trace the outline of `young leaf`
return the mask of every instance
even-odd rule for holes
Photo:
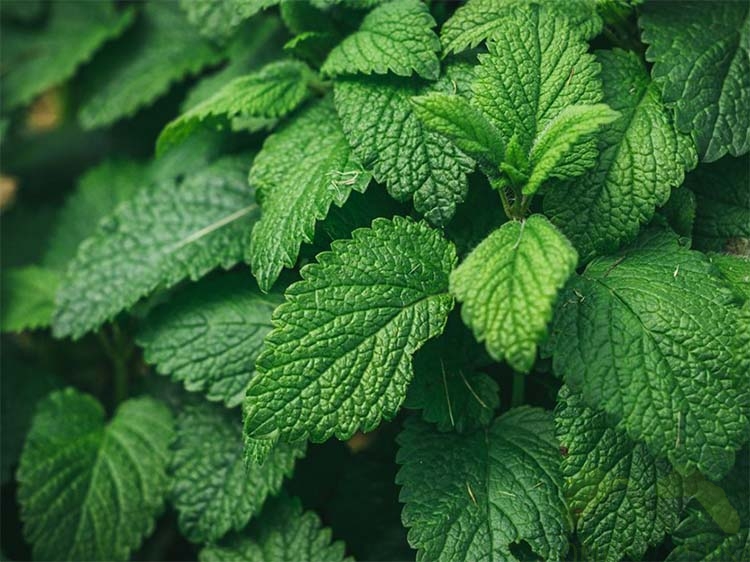
[[[366,168],[371,169],[376,180],[387,185],[389,193],[397,200],[404,201],[413,197],[415,208],[433,224],[442,225],[448,222],[455,212],[456,206],[466,197],[467,185],[466,175],[473,169],[473,161],[438,134],[424,128],[417,117],[410,101],[412,97],[435,91],[448,91],[451,86],[449,70],[447,76],[434,85],[420,86],[415,83],[386,78],[363,78],[338,81],[335,86],[335,102],[347,138]]]
[[[151,103],[166,92],[173,83],[188,75],[196,73],[206,66],[221,61],[222,55],[209,42],[203,39],[185,19],[176,4],[171,2],[151,1],[146,4],[140,19],[130,33],[101,52],[89,67],[83,79],[84,99],[78,115],[81,124],[86,130],[108,125],[122,118],[131,116],[142,107]]]
[[[61,275],[58,271],[36,266],[8,269],[3,272],[0,312],[0,327],[3,332],[16,332],[49,326],[55,306],[55,297]]]
[[[440,36],[443,47],[444,56],[453,53],[458,53],[477,46],[485,40],[497,38],[502,32],[497,31],[504,25],[503,19],[513,17],[513,7],[530,4],[533,0],[468,0],[465,5],[458,8],[450,19],[443,25]],[[563,3],[556,1],[546,0],[538,3],[558,18],[567,18],[572,28],[586,39],[594,38],[601,30],[602,22],[596,11],[596,3],[592,0],[569,0]]]
[[[103,43],[121,34],[133,22],[133,11],[129,9],[118,11],[112,2],[83,3],[79,2],[56,2],[50,6],[51,12],[45,26],[39,31],[23,26],[7,25],[4,17],[0,43],[3,62],[2,89],[2,107],[7,110],[32,101],[34,97],[46,90],[61,83],[73,75],[78,67],[91,58]]]
[[[82,243],[77,255],[70,265],[57,297],[57,306],[53,321],[53,331],[57,337],[71,336],[77,338],[98,327],[160,286],[169,287],[186,278],[196,280],[215,267],[230,267],[242,259],[248,231],[258,213],[252,188],[248,187],[245,178],[247,158],[238,156],[223,158],[183,179],[169,180],[141,188],[133,199],[121,205],[107,218],[101,222],[95,234]]]
[[[686,1],[678,3],[653,3],[644,5],[640,20],[643,41],[649,45],[646,55],[648,61],[653,62],[652,75],[662,88],[664,101],[674,108],[677,128],[681,131],[692,135],[702,161],[713,162],[727,153],[737,156],[750,151],[750,6],[744,2],[717,1],[713,2]]]
[[[447,137],[461,150],[479,162],[489,166],[498,167],[504,160],[504,147],[501,133],[488,120],[463,97],[435,92],[426,95],[413,97],[411,101],[414,107],[415,114],[426,128]]]
[[[310,96],[309,83],[316,77],[306,64],[297,61],[287,60],[274,62],[254,73],[234,79],[209,98],[167,125],[160,135],[157,142],[157,154],[162,153],[171,146],[179,143],[206,122],[216,125],[221,125],[237,117],[248,117],[262,119],[273,119],[282,117],[294,109]]]
[[[597,151],[592,134],[599,126],[612,120],[615,114],[599,106],[589,107],[601,99],[601,87],[598,79],[599,65],[587,51],[588,45],[565,19],[537,5],[530,5],[512,10],[509,17],[501,19],[494,35],[495,40],[488,44],[489,54],[479,55],[480,62],[472,88],[473,102],[501,133],[506,148],[512,142],[525,161],[518,171],[527,181],[512,179],[516,183],[525,183],[524,193],[531,194],[548,178],[570,178],[580,175],[595,162]],[[518,168],[510,154],[506,154],[508,163]],[[574,121],[576,126],[567,130]],[[588,115],[597,117],[589,121]]]
[[[296,459],[304,455],[306,445],[280,443],[273,449],[263,465],[246,464],[243,459],[242,426],[239,412],[201,401],[186,407],[176,419],[176,439],[173,445],[171,499],[178,513],[180,530],[192,542],[215,542],[231,530],[241,530],[254,514],[259,513],[267,497],[278,493],[284,479],[292,473]]]
[[[693,240],[695,247],[702,250],[725,251],[735,238],[750,238],[750,180],[750,157],[745,156],[740,158],[726,157],[713,164],[700,166],[686,177],[685,186],[690,188],[696,195],[696,215],[693,233]]]
[[[555,417],[558,438],[563,456],[562,467],[564,486],[570,509],[574,515],[576,532],[589,559],[605,562],[618,562],[625,556],[633,560],[641,560],[648,546],[657,544],[677,526],[682,500],[682,480],[667,461],[654,457],[643,444],[632,442],[622,430],[610,427],[605,414],[587,408],[580,397],[564,385],[559,394]]]
[[[742,332],[737,298],[719,277],[714,275],[710,263],[702,254],[684,248],[677,237],[665,232],[647,231],[634,246],[615,256],[597,259],[590,263],[583,275],[572,282],[561,296],[552,332],[553,368],[575,390],[581,390],[587,404],[611,414],[634,440],[643,440],[653,454],[668,457],[680,473],[694,467],[713,479],[722,477],[734,463],[734,452],[746,438],[749,427],[744,376],[747,350],[739,343],[737,334]]]
[[[121,404],[110,423],[105,424],[103,407],[92,397],[69,388],[51,394],[39,405],[25,444],[18,473],[19,488],[18,495],[26,539],[32,544],[34,558],[48,560],[125,560],[153,529],[155,516],[161,511],[168,484],[166,472],[168,449],[173,433],[171,413],[164,405],[148,397],[132,399]]]
[[[311,561],[322,562],[352,562],[350,558],[344,558],[345,546],[342,542],[332,542],[331,531],[321,527],[321,522],[314,512],[304,512],[299,500],[283,497],[269,502],[258,520],[254,523],[241,535],[234,536],[221,545],[206,546],[199,554],[199,562],[236,562],[240,561],[287,562]]]
[[[343,74],[384,74],[391,72],[400,76],[410,76],[415,72],[421,77],[433,80],[437,79],[440,73],[440,65],[437,53],[440,48],[440,42],[433,30],[436,24],[426,4],[418,0],[393,0],[374,9],[365,18],[357,31],[345,39],[330,53],[321,70],[325,74],[332,76]]]
[[[565,237],[541,215],[534,215],[522,222],[514,221],[506,223],[480,243],[451,275],[451,291],[462,304],[461,311],[464,322],[471,327],[479,342],[485,342],[489,354],[498,361],[506,360],[513,369],[528,373],[535,361],[538,342],[544,338],[558,292],[575,269],[578,255]]]
[[[524,541],[543,559],[561,559],[567,549],[567,535],[570,523],[562,491],[562,478],[559,467],[559,452],[550,415],[542,410],[524,407],[514,409],[497,419],[490,428],[467,435],[437,432],[428,425],[415,419],[407,421],[405,429],[398,438],[400,449],[396,461],[402,465],[396,481],[402,486],[400,499],[405,505],[402,515],[404,525],[410,528],[408,538],[411,545],[419,550],[418,559],[439,561],[458,560],[502,560],[517,562],[510,545]]]
[[[569,237],[586,262],[596,255],[614,251],[621,245],[635,239],[641,225],[652,218],[656,207],[666,204],[671,189],[682,185],[686,170],[695,166],[696,155],[689,137],[678,132],[673,125],[671,113],[664,107],[657,84],[652,82],[637,54],[620,50],[598,52],[597,57],[602,65],[602,78],[605,102],[621,113],[621,117],[604,130],[599,139],[599,155],[593,168],[579,178],[550,190],[544,198],[544,207],[552,221]]]
[[[233,0],[211,1],[180,0],[180,7],[185,11],[188,21],[199,29],[200,33],[209,39],[221,42],[228,39],[242,23],[263,9],[278,4],[280,0]]]
[[[325,218],[332,203],[342,207],[352,190],[362,192],[367,188],[370,178],[353,155],[339,124],[335,111],[329,100],[323,100],[266,140],[250,171],[250,182],[257,190],[263,214],[252,232],[249,250],[246,256],[262,290],[269,291],[283,268],[295,266],[301,243],[312,242],[316,221]]]
[[[301,269],[303,280],[290,286],[285,295],[287,302],[274,311],[274,329],[267,337],[256,365],[259,374],[251,381],[245,404],[245,436],[249,456],[261,461],[265,449],[277,438],[290,442],[306,439],[321,442],[334,435],[346,440],[358,430],[371,431],[382,419],[394,416],[405,397],[407,387],[413,375],[411,357],[427,340],[441,333],[454,301],[448,293],[448,275],[456,262],[455,249],[440,233],[424,224],[395,216],[394,220],[376,219],[371,228],[354,231],[352,240],[332,242],[332,251],[318,255],[318,262]]]
[[[209,400],[222,401],[229,407],[240,405],[249,382],[255,373],[255,362],[265,336],[271,328],[271,312],[282,300],[276,294],[262,295],[249,275],[244,271],[237,274],[211,277],[189,286],[171,301],[157,308],[149,316],[136,341],[144,348],[144,358],[148,363],[155,364],[158,371],[184,383],[187,390],[204,392]]]

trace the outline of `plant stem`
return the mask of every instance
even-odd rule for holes
[[[130,343],[121,331],[118,325],[113,323],[110,337],[103,331],[99,332],[99,338],[105,353],[112,363],[113,372],[114,394],[114,403],[117,405],[126,400],[129,394],[129,378],[128,363],[133,349]]]
[[[525,402],[525,387],[526,375],[521,373],[515,372],[513,376],[511,403],[511,407],[517,407],[523,405]]]

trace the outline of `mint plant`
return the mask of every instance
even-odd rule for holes
[[[733,1],[547,0],[247,0],[156,2],[4,0],[0,7],[2,222],[2,532],[0,555],[11,560],[436,560],[741,561],[750,556],[750,6]]]

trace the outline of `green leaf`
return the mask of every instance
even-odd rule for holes
[[[242,23],[263,9],[278,4],[280,0],[238,0],[208,1],[180,0],[180,7],[185,11],[188,21],[199,29],[201,34],[210,39],[221,42],[227,40],[237,29]]]
[[[89,60],[103,43],[121,34],[133,22],[133,11],[129,9],[118,11],[112,2],[83,3],[79,2],[57,2],[50,6],[51,12],[45,26],[40,30],[22,26],[9,25],[4,18],[0,44],[3,59],[2,94],[3,109],[8,110],[32,101],[35,96],[73,76],[79,66]]]
[[[691,238],[696,215],[696,198],[692,191],[688,189],[673,189],[669,199],[665,205],[659,209],[659,213],[665,218],[670,228],[678,234],[687,238]]]
[[[693,237],[694,247],[703,250],[725,251],[735,238],[750,238],[750,191],[747,187],[750,183],[750,157],[745,156],[741,158],[726,157],[714,164],[700,166],[686,177],[685,185],[695,193],[697,206]]]
[[[467,175],[473,168],[473,161],[438,134],[424,128],[415,114],[415,109],[410,100],[414,96],[427,94],[431,91],[450,91],[450,72],[435,85],[421,86],[413,82],[384,78],[365,78],[337,81],[335,88],[335,102],[346,136],[365,167],[371,169],[376,180],[387,185],[389,193],[397,200],[404,201],[413,197],[415,208],[433,224],[442,225],[448,222],[455,212],[456,206],[465,198],[467,190]]]
[[[605,102],[621,113],[621,117],[604,130],[599,139],[599,155],[593,168],[577,179],[550,190],[544,200],[544,209],[551,219],[572,241],[586,262],[598,254],[610,253],[635,238],[641,226],[652,218],[656,207],[667,203],[671,189],[682,185],[685,170],[695,166],[696,156],[690,138],[676,131],[671,114],[662,103],[658,86],[651,81],[643,64],[637,54],[618,50],[597,52],[597,57],[601,64]]]
[[[655,458],[643,444],[631,441],[623,430],[610,427],[605,414],[586,407],[581,398],[564,386],[560,391],[555,416],[557,435],[563,457],[562,466],[565,493],[575,520],[576,531],[588,559],[604,562],[618,562],[624,557],[634,560],[641,560],[648,546],[660,543],[677,525],[683,496],[681,479],[666,460]]]
[[[339,124],[333,105],[327,99],[313,106],[277,133],[267,138],[250,171],[250,182],[258,191],[258,198],[262,208],[262,217],[253,230],[247,257],[261,289],[268,292],[284,267],[294,267],[302,242],[312,242],[316,222],[326,217],[332,202],[340,207],[345,203],[352,190],[362,192],[367,188],[370,178],[353,155]]]
[[[702,160],[712,162],[727,153],[737,156],[750,151],[750,6],[743,2],[720,1],[714,2],[685,1],[678,3],[647,3],[643,8],[640,20],[643,41],[649,45],[646,55],[648,61],[653,62],[652,75],[662,88],[664,101],[675,110],[676,125],[680,131],[691,134]]]
[[[505,359],[512,368],[523,373],[529,372],[536,358],[537,344],[545,337],[557,294],[576,267],[577,253],[565,238],[543,215],[534,215],[522,222],[513,221],[505,223],[478,245],[452,274],[450,279],[451,291],[462,304],[461,312],[464,322],[471,327],[478,341],[485,342],[489,354],[498,361]]]
[[[437,54],[440,48],[440,42],[433,30],[436,24],[426,4],[418,0],[393,0],[373,9],[364,19],[358,30],[346,38],[330,53],[321,70],[325,74],[332,76],[343,74],[384,74],[391,72],[400,76],[410,76],[415,72],[421,77],[433,80],[437,79],[440,73],[440,64]]]
[[[55,297],[60,281],[61,274],[57,271],[37,266],[29,266],[22,268],[7,269],[3,273],[0,313],[0,327],[3,332],[19,332],[24,330],[40,328],[49,326],[55,306]]]
[[[750,301],[750,256],[737,256],[725,254],[709,254],[710,262],[717,267],[724,278],[739,295],[740,293],[746,301]]]
[[[258,213],[252,188],[247,186],[245,175],[247,157],[225,157],[186,177],[148,185],[140,189],[135,197],[120,206],[98,226],[96,233],[81,244],[77,255],[70,265],[57,297],[57,307],[53,320],[53,332],[58,337],[70,336],[77,338],[96,328],[159,287],[169,288],[185,278],[196,280],[218,266],[229,268],[242,259],[248,231]]]
[[[563,2],[548,0],[469,0],[465,5],[458,8],[453,15],[444,25],[441,31],[441,40],[445,55],[456,53],[478,46],[482,42],[489,39],[495,39],[503,34],[501,30],[505,24],[504,19],[513,17],[515,7],[533,3],[540,4],[556,19],[567,19],[574,30],[585,39],[593,38],[601,31],[602,23],[596,12],[596,2],[592,0],[570,0]]]
[[[587,404],[611,414],[632,439],[644,441],[653,454],[668,457],[682,474],[695,467],[714,480],[723,476],[734,463],[734,452],[747,437],[748,423],[742,345],[737,341],[741,331],[738,298],[714,272],[705,256],[681,246],[679,238],[666,232],[647,231],[634,246],[617,255],[592,261],[582,276],[570,283],[560,299],[552,332],[553,364],[555,373],[564,378],[574,391],[581,390]]]
[[[83,100],[78,116],[81,124],[86,130],[109,125],[120,119],[134,115],[137,111],[167,92],[171,85],[188,75],[195,74],[208,65],[219,62],[223,56],[210,43],[199,36],[197,31],[187,22],[176,4],[172,2],[151,1],[146,4],[139,20],[130,33],[114,44],[110,45],[92,62],[83,78]]]
[[[506,163],[518,171],[510,175],[511,183],[523,188],[525,194],[531,194],[549,177],[564,179],[578,176],[594,164],[597,154],[595,140],[592,134],[599,126],[612,120],[614,113],[597,104],[602,95],[598,74],[600,69],[593,56],[587,53],[588,45],[564,19],[537,5],[529,5],[509,11],[510,17],[502,18],[489,45],[489,54],[478,55],[480,61],[472,87],[473,105],[483,112],[502,135],[502,140],[507,148]]]
[[[311,95],[309,84],[316,76],[305,64],[298,61],[287,60],[274,62],[251,74],[237,78],[228,83],[211,97],[191,109],[167,125],[157,140],[157,153],[161,153],[171,146],[179,143],[203,124],[208,124],[219,127],[237,117],[263,119],[273,119],[282,117],[292,111]]]
[[[259,513],[267,497],[278,493],[284,479],[291,475],[296,458],[304,456],[305,444],[277,444],[263,465],[246,464],[243,459],[242,426],[239,412],[201,401],[184,408],[176,420],[176,434],[171,465],[172,482],[171,499],[178,513],[180,532],[192,542],[214,542],[232,530],[242,530],[253,515]]]
[[[199,561],[205,562],[296,562],[308,560],[318,562],[331,562],[352,561],[348,558],[344,558],[345,546],[342,542],[332,542],[331,530],[322,527],[320,520],[314,512],[304,512],[299,500],[283,497],[270,502],[256,522],[252,524],[242,535],[235,536],[221,545],[206,546],[199,554]]]
[[[398,438],[400,449],[396,461],[402,465],[396,481],[402,486],[400,501],[405,503],[401,521],[409,530],[408,538],[411,545],[419,550],[418,559],[436,561],[459,560],[499,560],[518,562],[510,546],[524,541],[542,559],[562,559],[567,549],[567,534],[570,524],[563,495],[558,452],[551,416],[542,410],[524,407],[514,409],[497,419],[490,428],[466,435],[439,433],[426,424],[415,419],[409,420]]]
[[[303,280],[290,286],[285,295],[287,302],[275,310],[273,319],[274,329],[267,337],[256,365],[259,374],[251,381],[245,404],[245,437],[249,455],[259,461],[264,450],[277,438],[290,442],[306,439],[322,443],[334,434],[340,439],[347,439],[357,431],[371,431],[384,418],[394,417],[404,398],[407,387],[413,375],[411,357],[427,340],[441,334],[454,300],[448,293],[448,274],[456,262],[455,248],[436,231],[426,225],[395,216],[394,220],[376,219],[371,228],[354,231],[352,240],[332,242],[332,251],[318,255],[318,263],[306,266],[301,272]]]
[[[488,120],[463,97],[435,92],[426,95],[413,97],[410,102],[414,105],[415,114],[426,128],[449,138],[460,150],[486,166],[499,166],[504,160],[504,149],[502,135]]]
[[[183,382],[187,390],[204,392],[210,401],[223,401],[229,407],[240,405],[249,382],[255,373],[255,362],[265,336],[271,328],[271,312],[282,300],[276,294],[262,295],[246,271],[211,277],[191,285],[176,295],[173,300],[155,309],[149,316],[137,339],[138,344],[144,348],[144,358],[148,363],[156,365],[157,371]]]
[[[45,254],[42,261],[45,266],[55,269],[64,269],[75,256],[81,242],[96,232],[96,228],[101,219],[113,212],[117,205],[131,198],[147,179],[148,168],[142,164],[127,160],[110,160],[90,169],[79,179],[76,190],[68,197],[59,213]]]
[[[69,388],[51,394],[39,405],[25,444],[17,476],[19,483],[18,497],[26,540],[32,544],[34,558],[48,560],[127,560],[130,554],[154,528],[154,520],[162,508],[168,484],[166,472],[168,449],[173,433],[171,413],[164,405],[148,397],[131,399],[120,405],[112,421],[106,425],[104,408],[92,397]]]

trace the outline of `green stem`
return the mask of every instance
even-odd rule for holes
[[[129,376],[128,363],[133,350],[132,346],[120,329],[118,325],[113,323],[110,337],[103,331],[99,332],[99,338],[105,353],[112,363],[113,372],[114,394],[115,405],[119,404],[128,398],[129,394]]]
[[[511,407],[517,407],[523,405],[525,402],[525,389],[526,375],[521,373],[515,372],[513,376],[511,403]]]

